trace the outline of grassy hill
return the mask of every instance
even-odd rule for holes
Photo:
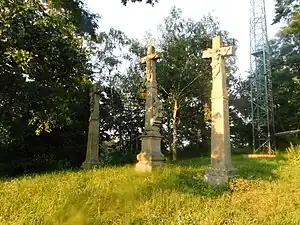
[[[226,187],[212,187],[202,181],[205,167],[210,163],[208,158],[181,161],[176,164],[170,164],[165,169],[149,174],[136,174],[131,166],[112,168],[104,168],[87,171],[74,171],[24,177],[12,180],[0,181],[0,224],[6,225],[57,224],[61,225],[106,224],[129,224],[133,225],[144,224],[163,224],[170,225],[186,224],[190,225],[195,224],[207,225],[220,224],[239,224],[243,225],[254,224],[300,224],[300,164],[283,158],[269,159],[249,159],[244,156],[233,156],[234,167],[238,169],[239,177]]]

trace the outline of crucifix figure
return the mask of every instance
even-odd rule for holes
[[[147,50],[147,55],[143,58],[142,58],[141,62],[144,64],[146,64],[146,76],[148,84],[150,82],[154,83],[153,82],[157,83],[156,82],[156,61],[160,58],[158,54],[155,51],[155,50],[154,46],[149,46]]]
[[[146,87],[147,96],[146,94],[145,117],[145,126],[143,134],[141,138],[142,145],[141,146],[141,152],[137,156],[138,163],[136,165],[136,171],[144,172],[151,171],[155,167],[161,167],[164,163],[164,157],[161,151],[161,141],[162,137],[160,133],[160,128],[162,120],[162,106],[157,93],[156,68],[156,62],[158,58],[159,60],[159,55],[155,52],[155,48],[153,46],[149,46],[147,50],[147,55],[142,59],[142,63],[146,65],[146,76],[147,80]]]
[[[212,50],[210,48],[203,52],[202,58],[212,58],[211,68],[212,66],[212,73],[211,112],[211,166],[206,171],[204,178],[208,183],[215,184],[223,184],[229,181],[234,175],[235,171],[232,166],[231,159],[230,134],[229,121],[229,114],[228,97],[226,81],[225,57],[228,56],[234,55],[234,49],[232,46],[224,47],[220,36],[215,36],[212,41]]]
[[[82,163],[82,168],[87,169],[89,169],[100,164],[99,157],[99,110],[100,92],[101,92],[99,84],[93,84],[93,85],[90,90],[90,116],[89,121],[88,140],[86,154],[86,160]]]

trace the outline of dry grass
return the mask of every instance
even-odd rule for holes
[[[170,164],[162,170],[149,174],[136,174],[131,166],[116,168],[105,168],[88,171],[66,172],[49,174],[31,177],[29,176],[7,181],[0,181],[0,225],[25,225],[42,224],[49,225],[120,224],[125,225],[152,224],[162,224],[171,225],[185,224],[189,225],[196,224],[206,225],[221,224],[281,224],[300,224],[300,162],[296,167],[294,161],[275,158],[265,159],[249,159],[245,156],[235,156],[233,160],[240,176],[229,185],[225,187],[217,187],[209,186],[201,180],[209,160],[204,158],[195,160],[182,161],[174,165]]]

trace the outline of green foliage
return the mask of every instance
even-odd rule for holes
[[[52,7],[58,10],[62,10],[63,12],[67,12],[69,15],[68,20],[76,27],[78,32],[82,34],[82,33],[86,33],[92,36],[93,37],[95,37],[98,26],[97,22],[100,17],[99,15],[93,14],[88,11],[85,6],[81,0],[47,0],[47,1],[51,6]]]
[[[122,31],[111,29],[107,32],[96,33],[98,16],[90,13],[81,0],[69,0],[25,1],[14,0],[0,2],[0,140],[0,174],[9,175],[75,167],[79,167],[84,160],[86,147],[89,112],[89,87],[92,81],[97,80],[102,86],[100,106],[100,122],[101,160],[104,165],[117,165],[135,162],[135,156],[140,150],[139,138],[144,125],[145,81],[145,69],[140,63],[140,58],[145,55],[145,46],[139,42],[128,38]],[[220,29],[217,20],[209,15],[198,21],[183,18],[179,9],[173,8],[160,30],[156,45],[158,51],[162,57],[157,66],[159,90],[166,114],[162,131],[164,138],[162,142],[162,151],[166,156],[170,156],[170,149],[178,150],[179,157],[197,156],[208,153],[210,145],[210,107],[211,71],[210,60],[202,60],[202,51],[210,47],[212,37],[217,34],[221,34],[227,44],[233,44],[227,32]],[[299,19],[299,12],[296,7],[298,1],[294,1],[287,9],[287,2],[282,3],[288,13],[277,11],[289,22],[272,43],[272,73],[274,77],[274,97],[276,105],[276,131],[290,130],[299,128],[300,114],[298,113],[300,106],[299,48],[300,44]],[[231,129],[233,148],[238,149],[246,149],[251,141],[249,118],[250,112],[250,102],[248,82],[232,75],[236,70],[234,57],[230,57],[228,61]],[[122,68],[124,60],[128,63],[125,72]],[[197,183],[199,189],[203,190],[202,184]],[[131,2],[142,2],[142,0],[131,0]],[[146,1],[151,4],[158,1]],[[129,1],[120,1],[125,5]],[[185,177],[191,182],[195,180]]]
[[[2,5],[1,17],[4,25],[1,30],[1,50],[2,54],[1,73],[2,86],[1,91],[1,104],[2,116],[9,116],[17,118],[24,116],[22,119],[28,118],[29,124],[37,127],[36,132],[38,135],[42,131],[50,131],[55,127],[61,127],[61,125],[70,123],[70,117],[72,112],[68,110],[72,104],[76,103],[76,98],[78,91],[84,83],[82,75],[90,73],[87,69],[87,55],[84,48],[82,48],[80,39],[74,35],[74,25],[65,20],[66,17],[55,10],[46,12],[46,7],[38,3],[30,2],[21,4],[16,2],[9,2]],[[25,110],[28,115],[25,116],[21,110]],[[20,110],[10,110],[12,106]],[[13,114],[8,115],[7,112],[13,112]],[[6,122],[6,118],[1,120]],[[26,81],[28,78],[31,82]]]
[[[91,72],[102,84],[107,81],[110,87],[104,86],[101,96],[100,116],[100,141],[120,139],[117,144],[118,150],[108,154],[113,156],[112,164],[118,164],[132,161],[132,155],[139,151],[138,138],[142,117],[139,112],[140,106],[136,103],[133,108],[128,106],[129,100],[123,99],[123,93],[117,86],[121,81],[122,75],[119,68],[123,56],[116,52],[135,45],[120,31],[112,29],[107,32],[94,33],[95,17],[86,10],[81,1],[55,1],[39,2],[33,1],[21,2],[17,1],[1,2],[0,52],[4,56],[0,58],[0,80],[1,84],[0,97],[0,157],[1,175],[14,175],[24,172],[35,172],[66,167],[79,167],[84,159],[86,147],[89,110],[89,87],[91,83]],[[95,59],[93,66],[88,62]],[[86,33],[92,35],[92,40]],[[135,47],[129,50],[134,51]]]
[[[54,173],[37,176],[27,176],[12,180],[0,181],[0,199],[1,225],[14,224],[116,224],[200,224],[227,224],[299,224],[300,220],[298,204],[300,204],[300,197],[296,194],[300,187],[300,167],[278,159],[247,159],[240,155],[233,160],[240,176],[234,180],[226,187],[215,187],[208,185],[203,182],[204,169],[209,162],[209,158],[202,158],[195,160],[180,161],[176,164],[167,165],[165,169],[148,174],[137,174],[131,166],[112,168],[103,168],[86,171]]]
[[[275,17],[273,20],[273,24],[276,23],[278,23],[283,20],[288,20],[292,17],[294,12],[299,10],[300,5],[300,1],[298,0],[276,0],[275,9]]]
[[[291,1],[277,1],[276,8],[276,15],[275,22],[282,20],[286,22],[285,26],[280,29],[275,39],[271,41],[271,63],[272,67],[273,89],[275,108],[275,124],[276,132],[295,130],[300,127],[300,115],[299,111],[300,107],[300,73],[299,60],[300,48],[299,50],[300,42],[300,5],[298,0],[293,0]],[[279,148],[286,147],[291,142],[295,144],[299,144],[299,139],[294,135],[289,135],[277,138],[277,143]]]
[[[51,8],[50,4],[34,1],[16,1],[5,1],[0,3],[0,31],[1,35],[0,40],[0,80],[1,84],[0,97],[0,134],[2,138],[0,144],[0,150],[1,165],[10,167],[6,174],[16,174],[22,171],[35,170],[44,170],[46,165],[51,165],[58,160],[65,160],[65,151],[72,141],[76,142],[81,139],[87,127],[88,114],[82,115],[88,105],[88,90],[90,83],[87,78],[90,74],[88,61],[89,57],[87,50],[82,45],[83,37],[78,35],[76,26],[69,19],[69,13],[62,13],[61,9]],[[73,136],[77,139],[62,140],[62,136],[67,137]],[[81,153],[77,154],[78,148],[73,154],[79,158]],[[75,132],[66,135],[66,130]],[[82,152],[82,146],[80,142],[79,147]],[[80,117],[81,124],[77,124]],[[60,138],[51,139],[56,136]],[[58,150],[58,146],[63,149]],[[47,134],[52,131],[51,135]],[[47,147],[44,143],[48,143]]]
[[[300,48],[299,50],[300,42],[300,12],[297,12],[285,27],[284,26],[278,34],[276,39],[272,41],[271,45],[272,53],[271,57],[273,81],[274,102],[276,107],[275,116],[276,128],[277,132],[283,131],[294,130],[298,129],[300,126],[300,115],[299,111],[300,105],[300,75],[299,60]]]
[[[212,38],[217,34],[222,36],[225,45],[229,44],[233,44],[227,32],[220,29],[217,20],[210,15],[204,17],[199,21],[194,21],[190,19],[184,19],[180,9],[174,7],[171,11],[169,16],[165,19],[165,23],[160,26],[161,37],[158,38],[157,44],[161,59],[157,66],[157,78],[159,86],[160,95],[164,103],[166,114],[166,120],[164,133],[168,140],[168,148],[173,154],[173,158],[176,158],[178,147],[178,152],[184,148],[199,149],[199,154],[208,151],[210,138],[210,105],[211,83],[211,71],[210,60],[202,59],[202,52],[211,46]],[[228,63],[228,76],[230,81],[233,79],[232,74],[236,71],[234,56],[233,59],[227,59]],[[184,142],[189,143],[190,147],[184,147]],[[228,86],[232,86],[230,82]]]
[[[117,145],[118,144],[113,141],[105,141],[101,143],[100,148],[100,155],[99,159],[101,163],[101,165],[106,166],[118,166],[126,164],[135,162],[136,156],[136,155],[129,151],[124,151],[124,149],[119,149]]]

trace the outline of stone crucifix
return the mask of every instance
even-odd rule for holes
[[[212,75],[211,108],[211,118],[212,122],[211,127],[211,166],[206,171],[204,177],[205,181],[211,184],[223,184],[229,181],[235,175],[235,170],[232,166],[231,157],[230,136],[229,119],[228,92],[227,94],[226,75],[225,61],[224,57],[231,56],[235,54],[233,46],[223,47],[221,36],[215,36],[212,41],[212,50],[210,48],[203,52],[202,58],[211,58]]]
[[[138,163],[136,165],[135,170],[141,172],[150,172],[155,167],[161,167],[164,163],[165,156],[161,152],[161,142],[162,136],[160,133],[160,128],[162,121],[162,105],[158,97],[157,91],[156,70],[156,62],[158,58],[159,60],[159,55],[155,52],[155,48],[153,46],[149,46],[147,50],[147,55],[142,59],[142,63],[146,65],[146,76],[147,80],[146,87],[147,96],[146,94],[145,117],[145,126],[144,131],[141,137],[141,152],[137,156]]]
[[[100,92],[101,92],[99,84],[93,84],[93,85],[90,90],[90,114],[89,123],[88,138],[86,154],[86,158],[82,165],[82,168],[87,169],[100,165],[99,156],[99,110]]]

